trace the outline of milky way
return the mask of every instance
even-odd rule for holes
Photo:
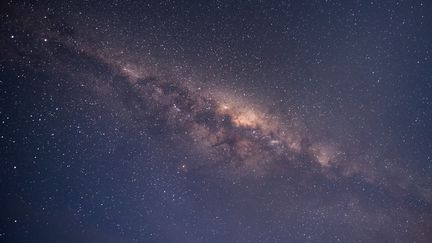
[[[368,156],[369,151],[360,151],[360,155],[351,155],[349,151],[331,137],[317,138],[312,130],[288,116],[282,116],[281,111],[270,111],[266,106],[232,91],[234,87],[224,88],[206,85],[198,79],[188,79],[184,74],[173,71],[175,64],[165,64],[163,68],[157,68],[132,51],[125,51],[112,39],[106,42],[94,41],[104,37],[92,34],[87,36],[90,27],[75,27],[64,21],[59,22],[56,17],[47,17],[36,11],[28,15],[41,17],[43,22],[33,22],[25,17],[16,23],[26,29],[22,37],[36,44],[39,48],[24,45],[6,52],[14,58],[24,52],[31,52],[30,59],[22,60],[24,65],[30,65],[49,72],[58,77],[80,80],[85,88],[93,92],[103,100],[108,98],[107,106],[117,103],[112,109],[121,104],[131,115],[125,119],[131,119],[139,124],[136,129],[151,127],[170,131],[168,136],[176,137],[177,142],[189,144],[188,149],[205,157],[204,162],[194,162],[188,166],[205,169],[216,166],[229,176],[262,176],[300,169],[299,173],[303,173],[332,178],[359,176],[366,182],[382,184],[392,190],[410,190],[429,200],[430,195],[408,181],[396,182],[385,178],[384,185],[380,177],[389,178],[396,177],[401,179],[398,174],[377,175],[373,167],[360,157]]]
[[[278,119],[278,114],[264,113],[255,106],[247,101],[236,101],[236,97],[227,93],[207,91],[199,89],[193,90],[174,80],[161,80],[156,77],[141,77],[136,74],[130,75],[130,71],[125,68],[118,67],[120,73],[127,75],[117,77],[112,83],[129,107],[137,107],[136,115],[147,114],[169,128],[190,138],[197,148],[208,154],[215,161],[228,161],[230,170],[234,169],[243,174],[250,174],[255,173],[260,175],[269,170],[274,170],[278,161],[287,166],[300,160],[307,165],[301,166],[314,166],[319,165],[326,167],[335,162],[340,151],[311,143],[307,137],[298,134],[285,128]]]
[[[3,122],[12,135],[3,135],[8,152],[6,176],[7,208],[13,211],[6,219],[7,226],[19,222],[16,211],[26,212],[26,220],[42,219],[56,226],[78,217],[77,230],[95,232],[77,240],[101,242],[111,237],[109,227],[121,229],[120,242],[129,233],[132,243],[154,238],[158,242],[169,242],[184,234],[180,242],[250,242],[321,241],[375,241],[382,236],[388,240],[430,239],[425,230],[430,226],[432,196],[427,171],[409,166],[397,148],[404,148],[406,140],[398,147],[381,138],[392,127],[369,128],[368,124],[382,116],[384,108],[370,108],[372,116],[368,117],[360,96],[355,98],[355,107],[344,101],[335,108],[324,102],[338,100],[358,94],[355,81],[345,91],[337,81],[326,83],[315,90],[337,89],[334,94],[320,97],[318,102],[308,103],[307,92],[303,93],[296,83],[313,80],[306,73],[298,79],[283,72],[284,80],[275,89],[295,90],[298,94],[292,99],[305,95],[305,100],[285,100],[265,94],[264,83],[289,65],[272,65],[284,59],[275,57],[261,58],[258,53],[237,59],[243,48],[238,46],[226,56],[212,57],[218,50],[216,41],[203,49],[209,53],[202,65],[180,50],[183,45],[168,42],[182,38],[183,31],[176,36],[165,34],[171,26],[162,21],[158,29],[152,17],[144,16],[141,25],[149,27],[144,34],[125,34],[121,23],[108,23],[77,10],[63,18],[53,7],[10,3],[2,17],[7,24],[3,27],[1,69],[5,73],[2,85],[13,75],[17,83],[10,82],[5,92],[7,107]],[[338,63],[322,67],[323,77],[337,80],[344,64]],[[239,64],[243,59],[256,61],[270,67],[253,73],[248,65]],[[157,48],[144,48],[144,43],[155,36]],[[304,62],[305,70],[320,68],[308,60]],[[55,210],[67,212],[64,220],[55,221],[59,213]],[[265,47],[267,43],[254,38],[251,42]],[[44,105],[39,109],[34,109],[40,96]],[[313,61],[320,65],[321,55],[318,51]],[[92,221],[92,214],[100,214],[106,224],[100,222],[98,216]],[[198,35],[191,38],[199,44],[204,37]],[[31,124],[45,121],[44,126],[33,128]],[[258,25],[249,28],[261,31],[260,22],[251,21]],[[20,94],[22,87],[30,87],[25,96]],[[230,78],[220,81],[226,72],[233,73]],[[284,26],[284,35],[296,31]],[[48,207],[54,213],[41,217]],[[259,81],[243,81],[254,75]],[[224,59],[232,60],[232,66],[223,64]],[[0,237],[9,234],[0,227]],[[332,121],[339,130],[330,130]],[[302,55],[292,55],[301,63]],[[216,27],[210,27],[207,33],[213,33]],[[13,178],[22,178],[23,182],[15,182]],[[18,122],[13,130],[11,120]],[[180,29],[189,27],[176,23]],[[235,68],[245,66],[246,72]],[[337,109],[350,111],[339,114]],[[372,75],[383,75],[373,70]],[[29,96],[21,101],[17,97]],[[133,23],[132,17],[125,25]],[[373,59],[367,56],[360,60]],[[44,234],[37,239],[46,239]],[[99,232],[100,223],[104,231]]]
[[[42,40],[41,50],[34,55],[39,55],[44,59],[51,60],[47,67],[51,68],[59,76],[63,75],[80,76],[88,80],[86,85],[97,91],[97,85],[95,79],[101,79],[105,74],[114,75],[111,81],[102,81],[105,89],[109,89],[110,95],[117,95],[118,102],[123,102],[127,109],[132,109],[136,119],[142,119],[141,123],[148,123],[151,118],[174,132],[183,134],[191,140],[197,150],[208,155],[213,163],[228,161],[227,171],[234,171],[242,175],[256,175],[260,176],[280,168],[296,166],[309,167],[320,166],[324,170],[336,164],[343,167],[344,152],[332,144],[328,144],[318,141],[312,141],[307,133],[288,128],[290,124],[282,124],[279,114],[265,111],[265,107],[261,107],[249,100],[227,90],[199,87],[199,79],[187,84],[181,82],[182,78],[175,75],[166,76],[156,72],[151,75],[143,71],[146,67],[116,59],[105,50],[99,51],[94,51],[95,47],[88,44],[88,40],[72,32],[65,35],[59,35],[55,32],[41,33],[33,31],[43,27],[37,26],[28,26],[33,38]],[[76,72],[83,68],[76,65],[80,62],[86,62],[100,68],[104,73],[99,74],[89,69],[84,68],[80,74]],[[348,163],[343,170],[347,173],[351,173]],[[74,29],[64,24],[63,30]],[[116,53],[120,52],[114,49],[109,51]],[[48,36],[49,40],[43,37]]]

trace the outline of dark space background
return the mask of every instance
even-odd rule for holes
[[[427,1],[128,1],[5,1],[1,2],[0,47],[0,145],[1,159],[0,182],[0,242],[432,242],[432,4]],[[220,111],[225,103],[235,104],[226,111]]]

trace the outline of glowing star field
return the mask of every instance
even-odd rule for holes
[[[195,3],[184,1],[97,1],[9,1],[1,4],[0,71],[0,140],[2,163],[0,182],[0,242],[411,242],[432,242],[432,85],[431,80],[432,6],[427,2],[289,1],[252,1],[244,2],[210,1]]]

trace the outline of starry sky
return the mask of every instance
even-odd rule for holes
[[[0,242],[395,242],[432,242],[432,4],[427,1],[136,1],[10,1],[1,2],[0,15],[0,143],[1,159],[0,182]]]

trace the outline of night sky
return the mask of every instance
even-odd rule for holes
[[[426,1],[120,1],[2,1],[0,11],[0,242],[186,242],[432,242],[432,2]]]

